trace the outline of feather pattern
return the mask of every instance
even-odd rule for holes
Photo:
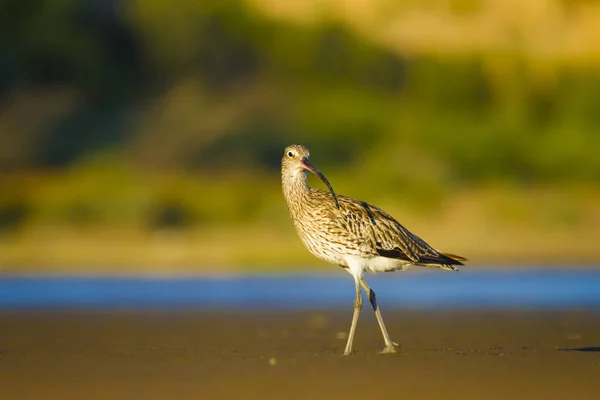
[[[359,257],[365,261],[363,270],[373,272],[403,270],[415,265],[452,270],[456,270],[456,265],[461,265],[464,258],[437,251],[416,235],[412,233],[382,209],[364,202],[346,196],[336,195],[324,176],[310,163],[308,150],[304,146],[294,145],[287,148],[282,160],[282,186],[285,199],[297,232],[303,243],[312,254],[321,259],[348,268],[348,257]],[[305,170],[309,170],[320,176],[330,189],[330,192],[308,186]]]

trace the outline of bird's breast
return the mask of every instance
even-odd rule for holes
[[[329,220],[321,220],[313,215],[305,218],[299,218],[294,220],[295,227],[301,240],[307,249],[315,256],[331,263],[346,266],[345,256],[349,254],[357,255],[361,253],[358,245],[349,241],[336,227],[335,223]]]

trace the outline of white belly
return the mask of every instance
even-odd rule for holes
[[[404,270],[412,267],[412,263],[384,257],[379,257],[365,258],[358,256],[345,256],[344,259],[353,275],[357,276],[361,276],[363,272],[386,272],[398,270]]]

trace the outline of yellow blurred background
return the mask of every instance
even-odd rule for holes
[[[295,142],[311,148],[312,160],[328,178],[337,192],[379,205],[436,248],[470,257],[475,265],[594,265],[600,258],[600,44],[600,4],[590,0],[346,0],[95,1],[91,0],[20,1],[4,0],[0,6],[0,271],[4,273],[218,273],[293,270],[312,264],[312,270],[332,271],[304,250],[290,222],[280,189],[279,164],[284,147]]]

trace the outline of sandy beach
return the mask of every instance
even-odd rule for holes
[[[598,312],[576,311],[555,313],[526,311],[422,311],[389,311],[384,314],[392,338],[403,346],[398,355],[378,355],[382,342],[372,311],[365,307],[358,326],[354,356],[342,356],[351,310],[309,311],[189,311],[47,312],[0,312],[0,383],[4,399],[107,399],[132,398],[155,399],[222,399],[232,398],[257,399],[396,398],[427,399],[504,399],[508,398],[547,399],[559,398],[588,399],[600,395],[600,316]]]

